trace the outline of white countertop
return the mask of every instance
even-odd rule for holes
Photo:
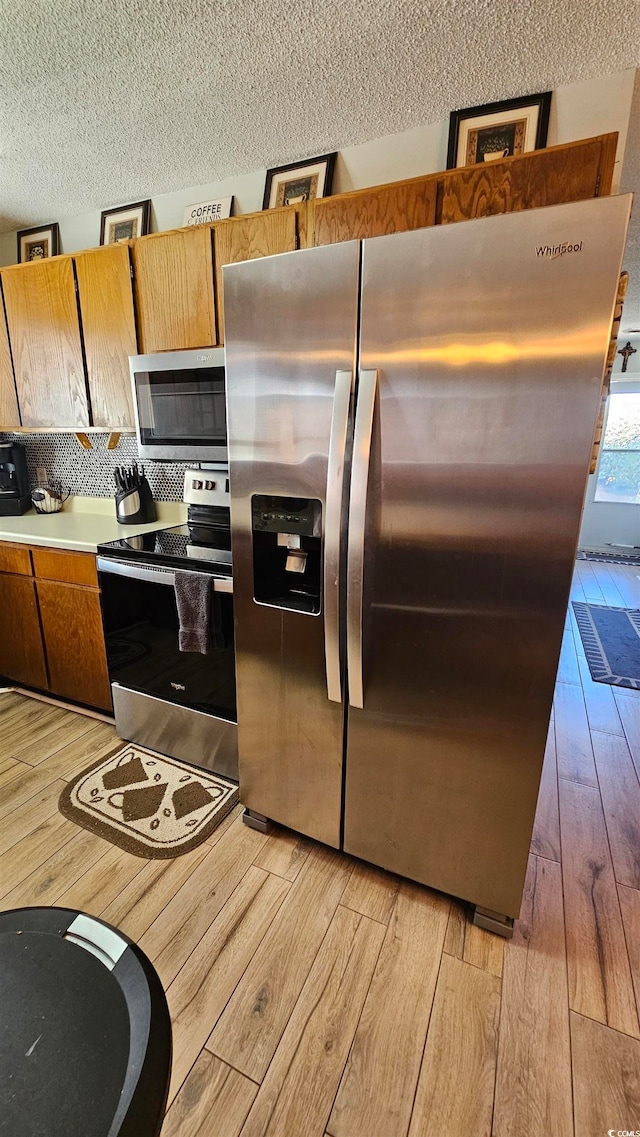
[[[186,505],[176,502],[156,502],[157,520],[143,525],[121,525],[116,521],[114,499],[74,496],[65,503],[62,511],[56,514],[40,515],[33,509],[18,517],[0,516],[0,541],[5,541],[95,553],[99,544],[164,528],[180,525],[186,520]]]

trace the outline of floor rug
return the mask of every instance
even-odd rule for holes
[[[59,799],[60,812],[75,823],[133,854],[145,858],[171,858],[192,850],[210,835],[239,800],[238,788],[234,783],[214,774],[128,743],[116,752],[87,768],[64,788]]]
[[[591,675],[594,681],[640,690],[640,610],[616,608],[573,601],[573,608]]]
[[[577,553],[577,559],[631,566],[636,567],[640,567],[640,554],[607,552],[587,550],[583,550]]]

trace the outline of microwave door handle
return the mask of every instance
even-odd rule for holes
[[[99,572],[121,576],[131,579],[141,580],[146,582],[162,584],[173,587],[175,583],[175,573],[170,570],[139,564],[134,564],[109,558],[97,557],[97,568]],[[212,577],[214,591],[222,593],[233,593],[233,579],[226,577]]]
[[[327,694],[329,700],[337,702],[342,701],[342,691],[340,657],[340,612],[339,577],[343,488],[348,426],[353,376],[351,371],[336,370],[328,460],[325,506],[324,545],[324,576],[323,580],[325,659]]]
[[[364,703],[363,659],[363,601],[365,541],[369,472],[378,374],[376,370],[362,370],[359,375],[352,466],[347,555],[347,658],[350,706],[362,708]]]

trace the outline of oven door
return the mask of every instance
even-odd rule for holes
[[[130,363],[138,446],[140,457],[168,460],[227,461],[227,439],[224,348],[207,350],[161,353],[130,358]]]
[[[236,703],[232,580],[227,577],[212,577],[217,601],[220,606],[220,620],[225,646],[205,654],[180,652],[178,645],[178,616],[174,588],[174,574],[170,569],[100,557],[97,561],[100,579],[106,648],[110,680],[122,687],[232,722],[237,722]]]

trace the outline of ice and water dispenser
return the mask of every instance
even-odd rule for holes
[[[259,603],[290,610],[318,614],[321,607],[321,538],[322,506],[319,500],[267,495],[255,495],[252,499],[254,598]]]

